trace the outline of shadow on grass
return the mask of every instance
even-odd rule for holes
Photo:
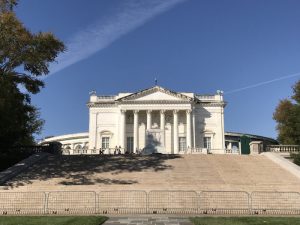
[[[262,224],[269,225],[300,225],[300,221],[299,217],[257,217],[253,216],[255,217],[198,217],[190,218],[191,222],[195,225],[264,225]]]
[[[120,174],[126,172],[140,172],[148,170],[156,172],[173,169],[173,167],[167,164],[166,161],[182,157],[178,155],[162,155],[157,154],[153,155],[144,156],[136,155],[78,155],[64,156],[52,155],[47,158],[46,159],[20,174],[12,180],[6,183],[7,188],[12,188],[32,183],[36,180],[46,181],[55,178],[63,179],[58,184],[67,185],[89,185],[102,184],[109,185],[116,184],[129,185],[139,183],[135,180],[111,179],[101,178],[101,173]],[[97,177],[93,176],[97,174]]]
[[[4,217],[0,217],[0,225],[21,225],[19,224],[26,225],[42,225],[40,224],[47,225],[79,225],[98,225],[102,224],[108,219],[107,217],[99,216],[6,216]]]

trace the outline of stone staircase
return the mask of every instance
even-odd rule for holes
[[[300,191],[300,179],[289,172],[266,157],[261,155],[254,156],[232,155],[161,155],[139,156],[126,156],[122,155],[110,156],[56,156],[50,155],[44,160],[36,164],[7,182],[1,189],[12,191],[86,191],[121,190],[143,190],[147,191],[156,190],[191,190],[198,191],[212,190],[245,191],[249,192],[256,191]]]

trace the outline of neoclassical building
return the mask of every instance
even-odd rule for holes
[[[224,108],[226,104],[223,99],[222,92],[220,91],[213,95],[200,95],[192,93],[179,92],[175,92],[159,86],[155,86],[150,88],[133,93],[120,93],[116,95],[108,96],[92,94],[87,105],[89,109],[89,132],[73,136],[66,135],[63,141],[61,141],[63,149],[67,150],[71,154],[81,150],[88,154],[98,154],[100,152],[113,154],[116,150],[129,153],[142,153],[146,154],[153,153],[173,154],[188,153],[205,153],[209,152],[222,154],[225,153],[224,126]],[[45,140],[47,142],[58,140],[56,137]],[[75,144],[81,142],[80,146]]]

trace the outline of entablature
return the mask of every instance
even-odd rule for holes
[[[192,104],[123,104],[118,107],[122,110],[191,110],[192,108]]]

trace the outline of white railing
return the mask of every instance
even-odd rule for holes
[[[197,98],[201,100],[217,100],[215,97],[215,95],[196,95]]]
[[[266,147],[266,151],[271,152],[278,152],[289,153],[293,153],[300,152],[300,145],[269,145]]]
[[[179,154],[207,154],[207,149],[203,148],[188,148],[188,149],[181,151],[179,151]]]
[[[225,149],[225,153],[228,154],[240,154],[239,149]]]
[[[190,149],[191,153],[192,154],[207,154],[207,149],[203,148],[192,148]]]
[[[97,96],[97,99],[100,100],[114,100],[115,98],[115,96]]]
[[[124,148],[101,148],[99,149],[62,149],[62,154],[65,155],[71,155],[90,154],[98,154],[103,155],[101,154],[110,155],[126,154]],[[217,150],[220,152],[218,149],[209,149],[198,147],[194,148],[188,148],[184,150],[179,151],[179,154],[208,154]],[[228,154],[240,154],[240,151],[237,149],[225,149],[225,153]],[[141,154],[141,150],[139,150],[134,154]],[[224,150],[221,151],[223,152]]]
[[[87,154],[88,152],[88,150],[86,149],[74,149],[73,152],[73,154]]]
[[[109,155],[123,154],[125,153],[124,148],[101,148],[99,149],[62,149],[62,154],[65,155],[79,155],[100,154],[111,154]]]

